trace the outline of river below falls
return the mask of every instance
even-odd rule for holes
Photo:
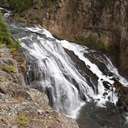
[[[93,103],[89,103],[82,107],[82,109],[80,111],[80,115],[78,117],[77,121],[79,125],[80,128],[128,128],[128,124],[123,116],[123,115],[120,114],[117,108],[114,107],[113,104],[107,104],[109,105],[105,108],[98,107]]]

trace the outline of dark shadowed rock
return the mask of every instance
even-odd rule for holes
[[[128,87],[127,86],[123,86],[120,82],[116,80],[113,86],[115,87],[115,91],[117,94],[119,98],[117,103],[118,109],[119,107],[120,112],[128,112]]]

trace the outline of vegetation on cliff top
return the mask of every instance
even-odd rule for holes
[[[19,13],[27,9],[31,6],[32,6],[32,4],[33,0],[8,0],[8,2],[11,8],[15,10],[15,11]]]
[[[3,18],[1,12],[0,15],[0,47],[4,47],[2,46],[7,45],[7,47],[14,50],[15,48],[15,50],[19,48],[20,47],[18,43],[14,40],[10,32],[6,23]]]
[[[36,6],[38,8],[43,7],[41,6],[47,7],[47,5],[54,5],[52,4],[58,1],[56,0],[5,0],[1,2],[0,1],[1,6],[3,3],[6,7],[7,4],[9,8],[10,8],[15,12],[20,14],[22,12],[32,7],[32,6]]]

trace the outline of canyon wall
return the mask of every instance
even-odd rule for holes
[[[126,0],[30,0],[32,1],[31,6],[29,5],[27,9],[25,5],[25,9],[19,12],[14,8],[18,7],[14,4],[11,4],[11,9],[14,9],[16,14],[14,15],[15,19],[30,24],[40,24],[46,28],[53,33],[57,37],[69,40],[78,42],[89,46],[93,48],[97,48],[110,53],[115,56],[114,57],[115,62],[122,73],[125,73],[126,76],[128,76],[128,1]],[[17,0],[12,0],[14,1],[19,1]],[[10,2],[8,5],[6,4],[9,7]]]

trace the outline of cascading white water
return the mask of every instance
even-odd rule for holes
[[[13,35],[21,41],[21,45],[23,48],[29,64],[28,75],[28,79],[31,86],[39,86],[43,89],[48,91],[52,97],[51,100],[53,102],[53,106],[56,110],[64,112],[67,115],[76,118],[79,110],[83,104],[92,100],[97,103],[98,106],[105,107],[105,103],[109,101],[109,102],[116,103],[118,98],[114,92],[113,94],[112,88],[113,80],[110,79],[115,76],[119,78],[120,82],[127,84],[127,80],[120,76],[116,68],[112,64],[109,58],[108,59],[105,55],[101,56],[101,61],[94,57],[99,64],[101,64],[97,65],[93,62],[87,56],[91,54],[96,54],[86,47],[82,46],[63,40],[58,40],[51,35],[48,31],[40,27],[24,28],[17,27],[13,25],[11,27],[15,29],[16,32],[13,32]],[[74,60],[72,56],[76,57],[84,66],[84,68],[80,69],[82,67],[76,68],[79,64]],[[103,69],[105,68],[107,72],[111,73],[111,75],[105,73],[101,70],[99,66],[104,65]],[[86,77],[80,72],[85,69],[90,73],[84,72],[87,77]],[[105,88],[104,82],[107,82],[107,86],[110,88]],[[92,80],[95,79],[95,82]]]

